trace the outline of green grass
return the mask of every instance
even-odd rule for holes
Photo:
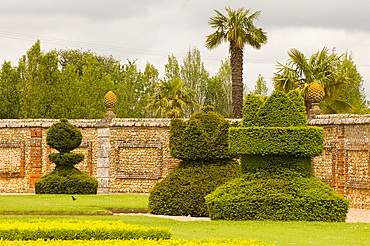
[[[162,227],[171,228],[174,239],[184,239],[188,240],[197,239],[222,239],[234,239],[253,240],[280,245],[320,245],[324,246],[333,245],[348,245],[365,246],[370,245],[370,224],[362,223],[338,223],[316,222],[283,222],[261,221],[176,221],[171,219],[155,218],[143,216],[65,216],[57,216],[45,215],[41,216],[29,215],[4,215],[0,217],[0,224],[2,220],[17,220],[26,221],[35,219],[54,220],[76,219],[79,220],[120,220],[128,224],[134,224],[146,226]]]
[[[147,209],[148,205],[148,195],[73,195],[77,200],[72,200],[72,195],[0,195],[0,213],[14,212],[19,213],[109,213],[108,209]]]
[[[67,220],[71,219],[84,220],[120,220],[128,224],[135,224],[139,225],[171,228],[174,239],[184,239],[188,240],[197,239],[206,239],[210,238],[217,239],[233,239],[256,240],[263,242],[279,245],[356,245],[370,245],[370,224],[362,223],[336,223],[314,222],[285,222],[263,221],[190,221],[184,222],[167,219],[133,215],[127,216],[94,216],[40,215],[0,215],[0,223],[4,220],[16,220],[25,221],[37,219],[50,220]],[[112,208],[121,209],[143,209],[147,208],[148,197],[144,195],[100,195],[96,196],[82,195],[76,195],[76,201],[73,202],[70,195],[16,195],[14,196],[6,195],[0,197],[0,212],[98,212],[102,212]]]

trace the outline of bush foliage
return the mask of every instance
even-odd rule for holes
[[[61,119],[61,121],[48,128],[46,140],[49,146],[59,151],[59,153],[54,153],[47,155],[50,161],[56,164],[56,168],[50,173],[45,175],[35,182],[35,194],[96,194],[98,187],[98,181],[94,178],[74,167],[78,163],[84,159],[84,155],[69,152],[80,146],[82,139],[81,131],[76,127],[71,124],[65,119]]]
[[[183,161],[162,181],[156,184],[154,188],[150,191],[149,202],[149,212],[153,214],[178,215],[190,215],[194,217],[201,217],[208,216],[208,212],[205,203],[204,197],[213,191],[219,186],[230,180],[240,176],[240,165],[231,159],[226,161],[220,161],[216,163],[207,163],[202,165],[196,164],[191,161]]]
[[[147,227],[136,225],[123,224],[122,221],[82,221],[76,220],[54,221],[49,221],[35,220],[30,222],[12,221],[3,221],[0,225],[0,237],[4,240],[35,240],[39,239],[50,240],[102,240],[117,239],[121,240],[140,239],[150,239],[154,240],[165,239],[169,239],[173,236],[171,230],[166,228],[152,227]]]
[[[180,119],[172,119],[170,127],[170,138],[169,140],[171,156],[183,160],[204,160],[225,159],[229,159],[233,157],[228,150],[227,140],[230,123],[219,114],[215,113],[213,106],[207,106],[202,108],[202,110],[193,114],[189,120],[185,122]]]
[[[96,194],[98,187],[98,181],[86,173],[81,171],[74,167],[57,167],[50,173],[45,175],[38,180],[35,184],[35,193],[38,194]]]
[[[206,197],[206,203],[210,211],[210,219],[215,220],[221,219],[228,220],[272,220],[295,221],[315,221],[338,222],[344,222],[348,211],[349,202],[324,183],[312,176],[307,178],[296,172],[284,170],[284,172],[278,173],[273,173],[259,172],[244,174],[240,177],[231,181]]]
[[[229,135],[229,151],[235,154],[241,154],[242,177],[229,182],[218,188],[211,194],[206,197],[206,202],[211,219],[242,220],[289,220],[324,221],[337,221],[341,222],[345,220],[349,202],[343,197],[339,195],[331,188],[312,176],[311,157],[320,155],[323,150],[323,142],[324,136],[322,128],[307,126],[303,99],[299,96],[298,92],[292,92],[288,94],[276,91],[268,98],[261,99],[249,94],[244,102],[242,127],[231,127]]]

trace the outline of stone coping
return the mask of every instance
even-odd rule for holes
[[[109,127],[169,127],[170,125],[171,119],[165,118],[113,118],[109,124]],[[48,128],[59,121],[59,119],[0,119],[0,128]],[[97,123],[101,122],[101,119],[70,119],[69,122],[77,127],[82,128],[95,128]],[[241,119],[228,119],[230,122],[241,121]]]
[[[370,124],[370,114],[359,115],[357,114],[327,114],[325,115],[318,115],[313,119],[308,122],[309,125],[341,125],[360,124]]]

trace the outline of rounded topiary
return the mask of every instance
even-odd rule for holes
[[[284,170],[283,172],[268,173],[264,172],[247,173],[238,178],[231,181],[206,197],[206,202],[209,208],[209,212],[211,220],[272,220],[295,221],[311,221],[344,222],[345,220],[349,202],[327,185],[311,175],[310,177],[305,177],[296,172]]]
[[[57,150],[61,153],[67,153],[79,147],[82,141],[82,135],[80,130],[76,127],[69,123],[67,119],[61,119],[59,123],[54,124],[53,126],[48,129],[47,134],[46,141],[49,146]]]
[[[82,138],[81,130],[71,124],[65,119],[60,119],[62,120],[48,129],[46,140],[48,145],[53,148],[59,151],[59,153],[53,153],[48,155],[48,159],[56,165],[55,169],[50,173],[43,176],[35,183],[35,194],[97,194],[98,181],[94,178],[74,167],[73,166],[84,160],[84,155],[70,152],[81,144]]]
[[[38,194],[97,194],[98,181],[96,179],[74,167],[64,168],[66,167],[57,167],[50,173],[45,175],[36,182],[35,187],[35,193]]]
[[[193,114],[187,122],[179,119],[172,119],[170,127],[170,150],[171,156],[182,160],[178,166],[163,180],[157,183],[150,192],[149,201],[149,212],[156,214],[194,216],[208,216],[207,208],[204,203],[204,196],[215,190],[220,185],[240,175],[240,165],[232,159],[233,155],[228,151],[227,136],[228,138],[228,130],[232,125],[220,115],[214,112],[214,108],[210,106],[205,106],[198,112]]]
[[[164,180],[156,184],[154,188],[150,191],[149,202],[149,212],[153,214],[161,214],[178,216],[181,215],[185,216],[189,215],[195,217],[204,217],[208,216],[208,212],[204,197],[213,191],[219,186],[230,180],[240,176],[240,165],[231,159],[225,162],[213,163],[208,163],[205,165],[195,165],[191,162],[182,161]]]
[[[242,177],[229,182],[223,186],[219,187],[211,194],[206,197],[206,202],[211,219],[244,220],[297,220],[320,221],[344,221],[348,210],[348,201],[343,196],[339,195],[331,188],[316,178],[312,174],[311,157],[320,155],[323,150],[324,133],[322,128],[307,125],[303,99],[297,92],[286,93],[275,91],[270,97],[261,101],[258,97],[251,95],[247,96],[244,106],[244,113],[241,127],[232,127],[229,131],[229,148],[230,152],[241,155]]]

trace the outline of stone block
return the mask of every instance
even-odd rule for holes
[[[108,128],[98,128],[97,132],[98,134],[98,138],[103,137],[110,137],[110,129]]]
[[[97,168],[109,168],[110,166],[110,159],[108,158],[98,158],[97,161]]]
[[[97,168],[97,178],[109,178],[109,168]]]

